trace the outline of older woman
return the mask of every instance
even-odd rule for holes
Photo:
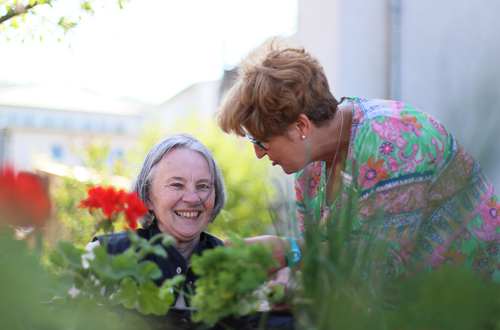
[[[436,272],[443,264],[452,263],[459,267],[472,269],[478,276],[500,280],[500,222],[498,197],[479,165],[442,124],[431,116],[409,105],[397,101],[344,97],[337,101],[330,91],[324,71],[316,59],[300,47],[284,47],[271,43],[268,52],[257,61],[243,63],[239,69],[239,78],[224,99],[218,114],[218,123],[223,131],[249,137],[258,158],[268,157],[273,166],[278,165],[288,174],[295,173],[295,186],[299,225],[302,233],[309,228],[316,227],[324,234],[329,226],[342,225],[339,221],[347,217],[345,205],[350,192],[359,194],[359,212],[351,218],[356,226],[366,233],[378,228],[377,234],[388,241],[386,277],[409,280],[420,274]],[[275,256],[282,266],[300,262],[300,251],[305,248],[303,240],[264,236],[250,240],[269,241],[275,244]],[[285,251],[290,248],[295,256],[285,261]]]
[[[168,259],[149,254],[146,259],[155,262],[163,272],[163,277],[155,281],[159,286],[165,280],[180,274],[184,275],[186,279],[183,284],[182,291],[189,292],[188,285],[194,290],[194,284],[197,278],[190,268],[189,263],[190,258],[193,253],[200,254],[203,250],[210,249],[223,244],[221,240],[208,233],[204,232],[209,223],[213,222],[225,205],[226,198],[223,178],[219,167],[208,148],[194,137],[187,134],[175,134],[165,138],[151,148],[133,185],[132,190],[137,192],[139,197],[146,205],[151,212],[140,220],[142,227],[138,232],[140,236],[148,239],[161,232],[175,238],[175,242],[170,246],[166,248]],[[108,238],[108,249],[113,254],[122,253],[130,246],[130,242],[125,232],[118,232]],[[184,307],[184,298],[176,293],[176,307]],[[102,245],[104,238],[102,234],[93,239]]]

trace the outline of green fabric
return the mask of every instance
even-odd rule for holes
[[[325,181],[325,162],[312,163],[295,175],[296,200],[301,234],[308,228],[318,227],[324,235],[330,226],[342,226],[341,219],[345,218],[345,208],[349,195],[355,191],[359,196],[359,211],[351,216],[355,226],[363,232],[375,234],[389,243],[384,270],[386,278],[411,279],[421,274],[433,273],[446,263],[472,269],[478,276],[499,281],[500,227],[499,203],[494,189],[476,161],[436,119],[411,106],[398,102],[386,100],[369,100],[350,96],[340,101],[353,103],[350,144],[345,168],[346,178],[352,177],[351,190],[347,186],[348,180],[334,177],[329,180],[343,180],[340,193],[332,205],[325,205],[325,195],[321,190]]]

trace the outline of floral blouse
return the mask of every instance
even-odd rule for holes
[[[348,96],[340,101],[353,103],[352,122],[349,148],[345,169],[345,175],[339,195],[332,205],[326,205],[325,195],[321,190],[325,183],[325,162],[312,163],[295,175],[296,202],[301,233],[311,226],[318,227],[324,235],[329,225],[342,225],[339,219],[345,219],[346,202],[349,194],[355,191],[359,199],[359,209],[353,220],[363,232],[373,232],[375,227],[377,236],[388,241],[386,277],[411,279],[420,274],[436,272],[443,264],[453,264],[457,267],[471,268],[478,276],[500,281],[500,222],[498,198],[491,184],[475,160],[445,128],[442,124],[432,117],[413,107],[403,103],[385,100],[371,100]],[[345,178],[353,178],[350,183]]]

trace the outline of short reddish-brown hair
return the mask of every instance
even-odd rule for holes
[[[267,142],[271,137],[284,134],[289,126],[298,119],[299,115],[303,113],[317,126],[321,126],[331,121],[336,112],[338,102],[330,91],[328,82],[323,69],[317,59],[300,47],[294,47],[287,45],[276,39],[272,39],[267,45],[267,51],[257,59],[258,54],[254,53],[238,67],[238,78],[223,100],[217,114],[218,125],[225,133],[234,133],[241,136],[249,133],[254,139]]]

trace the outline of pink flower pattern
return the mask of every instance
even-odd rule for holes
[[[496,227],[500,225],[500,216],[499,214],[500,206],[497,201],[496,202],[493,196],[490,201],[486,203],[485,204],[481,211],[481,218],[484,223],[485,223],[490,227]]]
[[[317,162],[308,166],[296,175],[297,202],[301,232],[305,230],[304,223],[318,224],[319,233],[326,234],[328,225],[342,227],[343,221],[353,214],[347,214],[349,197],[357,197],[360,203],[353,218],[355,226],[364,232],[373,232],[374,227],[382,229],[381,235],[392,243],[387,251],[388,260],[380,263],[380,271],[396,279],[404,273],[412,278],[422,272],[433,272],[449,262],[464,267],[472,267],[478,276],[494,274],[494,278],[499,278],[500,236],[497,232],[500,227],[500,204],[488,180],[477,166],[474,160],[456,140],[452,140],[443,125],[419,110],[403,103],[380,100],[367,100],[354,97],[342,100],[353,103],[353,112],[349,150],[344,171],[353,178],[352,185],[344,186],[332,205],[325,208],[326,202],[318,191],[321,186],[308,184],[314,182],[323,182],[321,162]],[[372,223],[374,216],[380,217],[380,222]],[[445,203],[451,207],[443,210]]]
[[[299,181],[300,189],[305,192],[306,196],[313,198],[317,196],[319,189],[319,185],[322,178],[323,167],[320,163],[315,163],[307,168],[309,175],[305,175],[301,177]]]
[[[477,228],[474,226],[472,226],[472,231],[475,236],[481,240],[488,243],[493,242],[497,243],[495,244],[500,244],[500,233],[497,233],[494,227],[490,227],[488,224],[484,223],[483,224],[481,228]]]
[[[378,134],[379,138],[385,139],[390,142],[396,142],[396,146],[399,148],[404,148],[408,142],[401,136],[401,127],[406,126],[402,124],[400,120],[389,116],[388,120],[384,120],[381,124],[376,119],[371,122],[372,129]]]

